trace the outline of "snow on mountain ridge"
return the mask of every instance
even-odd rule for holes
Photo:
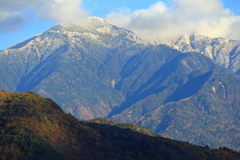
[[[102,39],[106,44],[110,41],[112,37],[123,33],[124,32],[128,32],[126,29],[118,28],[112,25],[107,20],[100,18],[94,17],[90,17],[83,21],[72,23],[63,22],[40,34],[39,34],[32,38],[28,40],[18,43],[17,44],[7,48],[7,50],[12,49],[16,49],[28,46],[28,45],[32,45],[32,43],[37,43],[35,44],[44,43],[44,47],[55,43],[64,44],[62,43],[70,42],[74,39],[78,38],[82,39],[87,38],[98,39],[102,38]]]
[[[74,32],[85,32],[98,33],[109,34],[113,34],[116,28],[108,21],[104,19],[96,17],[89,17],[84,20],[76,22],[68,23],[70,22],[63,22],[51,28],[50,30],[56,30],[54,31],[60,30],[60,31],[62,30]]]
[[[236,73],[240,73],[240,64],[237,62],[240,62],[240,41],[235,40],[231,40],[224,38],[221,37],[217,38],[213,38],[196,33],[191,34],[193,35],[186,35],[178,37],[168,38],[169,39],[159,38],[154,40],[154,41],[148,43],[150,43],[156,45],[163,44],[167,45],[174,49],[176,49],[180,51],[185,53],[188,52],[199,52],[215,61],[216,63],[229,69]]]

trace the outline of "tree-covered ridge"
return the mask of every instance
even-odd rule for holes
[[[1,159],[71,159],[69,154],[72,150],[71,148],[79,141],[83,138],[88,135],[94,135],[90,128],[81,125],[79,121],[78,121],[70,115],[64,114],[59,106],[50,99],[43,98],[39,96],[32,92],[22,93],[11,93],[4,91],[0,92],[1,103],[0,107],[1,115],[0,119],[1,129],[1,141],[0,139],[1,147]]]
[[[142,127],[142,126],[134,124],[134,123],[127,122],[123,122],[119,123],[109,119],[99,118],[95,118],[93,119],[87,120],[84,122],[93,123],[103,124],[107,125],[114,126],[126,129],[128,129],[139,132],[139,133],[148,135],[149,136],[160,136],[151,131]]]
[[[192,159],[224,159],[222,160],[240,159],[240,154],[226,148],[216,149],[211,149],[208,147],[201,147],[184,142],[169,139],[154,135],[142,134],[143,128],[129,123],[117,123],[111,120],[97,119],[87,122],[78,120],[69,114],[64,113],[56,103],[49,99],[41,97],[33,92],[19,93],[12,93],[4,91],[0,91],[0,152],[0,159],[5,160],[34,160],[38,159],[41,160],[45,159],[58,160],[62,159],[67,160],[88,159],[86,160],[97,159],[101,160],[104,159],[117,160],[146,159],[175,159],[183,160]],[[150,131],[144,133],[151,133]]]

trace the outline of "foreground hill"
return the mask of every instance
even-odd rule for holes
[[[216,149],[211,149],[208,147],[200,147],[187,143],[160,137],[141,127],[128,123],[117,123],[109,120],[105,120],[100,118],[92,120],[88,122],[83,122],[78,120],[69,114],[64,113],[52,100],[41,97],[32,92],[22,93],[11,93],[4,91],[0,91],[0,129],[1,133],[0,138],[0,159],[15,160],[22,160],[26,159],[31,160],[54,159],[58,160],[65,159],[63,160],[92,159],[96,160],[111,159],[127,160],[136,159],[144,159],[148,160],[153,159],[171,159],[186,160],[191,159],[202,160],[206,159],[217,160],[231,160],[240,159],[240,154],[231,150],[226,148]]]
[[[133,32],[114,26],[107,21],[96,17],[90,17],[85,22],[77,23],[61,23],[43,33],[23,42],[19,43],[0,52],[0,88],[12,92],[21,92],[34,91],[42,96],[51,98],[60,105],[64,112],[69,113],[81,120],[102,117],[111,119],[118,122],[132,122],[168,137],[201,145],[207,145],[214,147],[226,146],[235,150],[239,150],[240,137],[239,133],[240,129],[240,98],[240,78],[230,71],[218,65],[211,59],[197,52],[183,53],[165,45],[148,45],[139,38]],[[193,46],[198,46],[198,41]],[[221,53],[226,50],[222,48]]]

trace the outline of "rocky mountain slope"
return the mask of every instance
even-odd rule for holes
[[[239,75],[240,73],[240,41],[236,40],[231,40],[224,38],[209,38],[211,37],[201,35],[197,33],[195,33],[189,36],[183,36],[172,38],[166,39],[162,39],[160,38],[151,43],[159,45],[160,44],[165,44],[169,46],[182,52],[198,52],[212,59],[218,64],[225,67]]]
[[[105,20],[91,16],[85,23],[76,23],[72,24],[62,23],[39,35],[0,52],[0,71],[0,84],[1,88],[10,91],[15,91],[22,92],[32,90],[46,97],[50,97],[63,107],[64,111],[71,113],[81,119],[87,119],[102,116],[106,116],[113,106],[119,105],[124,99],[120,92],[114,89],[113,85],[117,76],[114,70],[119,68],[112,68],[104,62],[111,56],[119,56],[123,64],[127,59],[141,50],[144,42],[130,31],[118,28],[110,24]]]
[[[216,147],[225,146],[239,151],[239,132],[240,128],[239,103],[240,81],[239,77],[202,54],[196,53],[183,53],[165,45],[151,45],[147,44],[130,31],[112,25],[105,20],[91,16],[84,22],[70,24],[62,23],[33,38],[10,47],[0,52],[0,88],[8,91],[19,92],[33,91],[45,97],[49,97],[58,103],[66,113],[70,113],[79,119],[91,119],[97,117],[106,117],[121,122],[134,122],[163,135],[180,140],[188,141],[192,143]]]
[[[69,114],[64,113],[52,100],[41,97],[32,92],[22,93],[11,93],[4,91],[0,91],[0,129],[1,133],[0,138],[0,159],[17,160],[40,160],[44,159],[59,160],[88,160],[93,159],[97,160],[110,159],[108,160],[119,159],[130,160],[137,159],[141,160],[158,159],[168,160],[171,159],[185,160],[190,159],[202,160],[206,159],[231,160],[235,160],[240,158],[240,154],[227,148],[211,149],[207,146],[203,147],[196,146],[191,144],[160,137],[141,127],[128,123],[118,123],[103,119],[97,119],[86,122],[79,121]]]

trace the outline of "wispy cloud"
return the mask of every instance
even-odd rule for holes
[[[13,15],[2,16],[2,19],[0,21],[0,32],[8,33],[18,29],[25,25],[27,22],[28,21],[24,16],[16,14],[11,14]]]
[[[10,32],[22,27],[23,25],[27,23],[31,16],[28,14],[30,13],[40,18],[45,19],[46,19],[58,22],[63,21],[75,21],[87,16],[88,14],[85,10],[81,9],[82,1],[83,0],[19,0],[12,0],[10,1],[0,0],[0,32]]]
[[[129,11],[124,10],[120,10],[110,14],[106,17],[109,21],[118,26],[126,28],[132,30],[143,39],[151,39],[159,37],[171,37],[186,34],[190,34],[196,32],[213,37],[225,37],[235,39],[240,39],[240,16],[235,16],[229,9],[225,9],[223,5],[220,0],[203,0],[199,1],[179,0],[173,0],[173,6],[168,6],[164,3],[160,1],[154,4],[147,9],[141,10]]]

